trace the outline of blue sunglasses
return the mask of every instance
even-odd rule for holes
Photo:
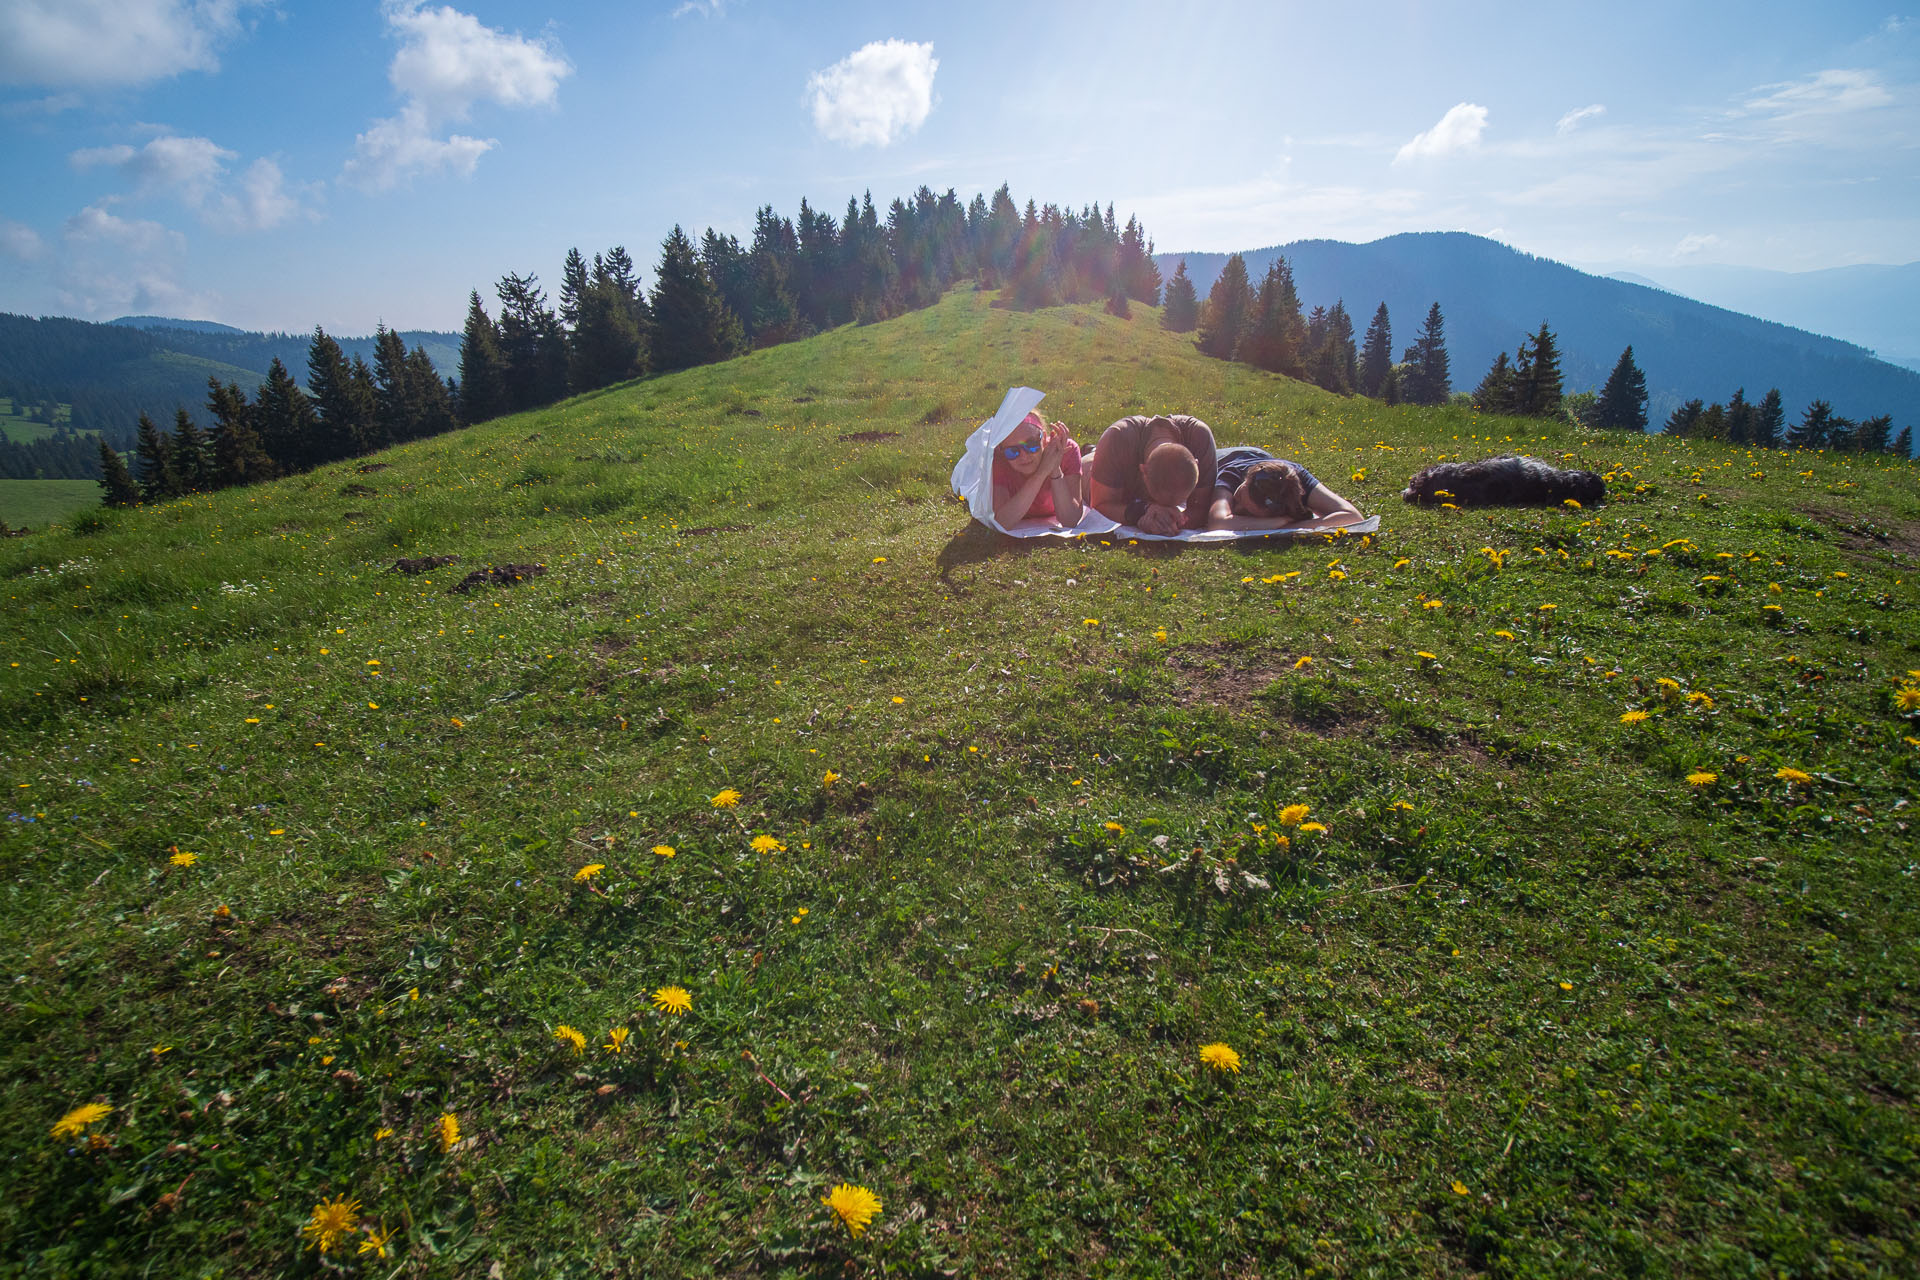
[[[1036,439],[1026,443],[1003,444],[999,449],[1000,455],[1007,460],[1014,460],[1025,454],[1031,454],[1039,452],[1044,446],[1044,441]]]

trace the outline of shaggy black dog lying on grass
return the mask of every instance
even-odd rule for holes
[[[1507,455],[1470,462],[1438,463],[1416,472],[1401,495],[1406,501],[1427,504],[1451,502],[1459,506],[1496,506],[1557,505],[1570,498],[1585,505],[1605,499],[1605,481],[1593,471],[1558,470],[1533,457]]]

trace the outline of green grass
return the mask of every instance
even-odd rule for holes
[[[271,486],[85,519],[4,547],[4,859],[0,1272],[23,1275],[187,1274],[542,1275],[1912,1275],[1920,1197],[1913,809],[1920,729],[1895,699],[1920,663],[1912,577],[1920,520],[1914,469],[1888,460],[1744,451],[1352,401],[1197,355],[1140,309],[1129,324],[1081,307],[1021,316],[962,290],[929,311],[574,401]],[[1379,539],[1220,549],[1016,542],[971,526],[945,485],[963,436],[1023,382],[1087,441],[1122,412],[1179,408],[1295,458],[1387,522]],[[1512,447],[1609,472],[1613,501],[1583,512],[1408,510],[1395,495],[1417,466]],[[344,1195],[393,1232],[383,1259],[348,1238],[321,1260],[300,1233],[316,1203]],[[872,1188],[884,1208],[857,1241],[820,1204],[840,1181]],[[448,593],[466,570],[509,561],[548,566],[518,586]],[[84,1140],[49,1133],[64,1112],[92,1100],[115,1108]],[[1241,1055],[1238,1076],[1211,1077],[1197,1055],[1212,1042]],[[464,557],[417,579],[387,570],[399,555]],[[684,1018],[651,1008],[663,985],[692,993]]]
[[[23,526],[37,530],[99,506],[101,491],[98,483],[90,480],[36,480],[0,479],[0,519],[15,528]]]
[[[49,425],[35,420],[28,416],[20,402],[0,396],[0,430],[4,430],[6,439],[14,443],[30,443],[53,435],[57,426],[68,423],[72,408],[66,404],[57,405],[54,412],[55,424]]]

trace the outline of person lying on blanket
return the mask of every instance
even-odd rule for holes
[[[1317,530],[1357,523],[1364,517],[1351,502],[1329,489],[1298,463],[1278,458],[1262,448],[1242,445],[1220,450],[1217,456],[1217,482],[1209,505],[1207,527],[1213,530],[1252,531],[1287,529]]]
[[[992,451],[993,518],[1003,526],[1034,518],[1050,518],[1069,528],[1079,523],[1084,511],[1082,495],[1082,454],[1063,422],[1048,423],[1038,412],[1030,412]]]
[[[1105,517],[1150,534],[1172,536],[1184,529],[1205,529],[1216,480],[1216,452],[1213,434],[1207,424],[1189,415],[1134,415],[1116,421],[1105,430],[1089,461],[1091,505]]]

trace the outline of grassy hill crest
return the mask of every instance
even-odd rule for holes
[[[318,1270],[374,1274],[1039,1275],[1900,1272],[1920,1247],[1911,793],[1920,774],[1915,576],[1920,527],[1913,468],[1883,457],[1765,453],[1352,400],[1195,353],[1189,340],[1085,306],[1021,314],[959,289],[928,310],[621,387],[260,487],[118,512],[1,545],[0,750],[14,807],[0,828],[4,1157],[16,1191],[0,1203],[0,1260],[20,1274]],[[945,484],[965,435],[1020,383],[1087,443],[1122,412],[1179,409],[1294,458],[1386,522],[1380,538],[1221,549],[1013,542],[971,524]],[[1590,511],[1412,510],[1396,492],[1426,462],[1514,449],[1607,473],[1612,500]],[[880,1212],[858,1235],[823,1202],[840,1183],[869,1188]],[[456,593],[468,572],[512,563],[545,571]],[[409,576],[397,559],[460,556]]]

